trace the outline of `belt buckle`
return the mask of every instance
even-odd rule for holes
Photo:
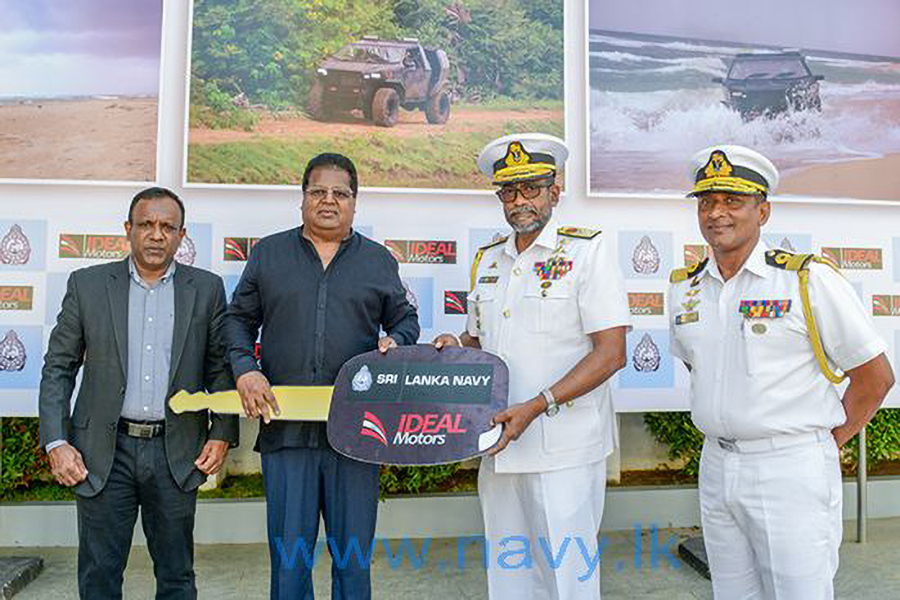
[[[731,439],[717,438],[718,445],[723,449],[730,452],[737,452],[736,439]]]
[[[157,425],[137,423],[128,423],[128,434],[133,437],[144,439],[152,438],[155,436]]]

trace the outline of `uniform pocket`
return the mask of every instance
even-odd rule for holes
[[[581,398],[574,401],[572,406],[562,405],[559,412],[553,417],[542,416],[544,450],[548,453],[563,452],[575,450],[591,446],[600,443],[602,434],[600,424],[599,408],[591,398]]]
[[[783,316],[782,318],[744,318],[742,325],[742,334],[747,360],[747,370],[750,375],[756,375],[766,372],[771,372],[771,361],[776,360],[780,357],[794,355],[807,349],[808,343],[805,332],[795,327],[793,323]]]
[[[538,285],[529,286],[524,293],[524,304],[529,317],[526,322],[526,327],[529,331],[540,332],[548,332],[558,329],[576,326],[578,311],[575,301],[575,294],[569,281],[553,281],[551,282],[539,282]],[[540,283],[551,283],[545,287],[540,287]]]

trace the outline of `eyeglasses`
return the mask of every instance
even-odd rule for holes
[[[304,194],[314,201],[319,202],[325,199],[330,194],[336,201],[341,202],[347,201],[354,197],[351,190],[344,188],[319,188],[317,187],[304,190]]]
[[[528,182],[515,186],[511,185],[502,187],[498,190],[495,193],[503,203],[510,203],[514,201],[519,193],[524,198],[529,200],[535,198],[540,194],[542,189],[550,188],[554,183],[552,182],[540,184]]]

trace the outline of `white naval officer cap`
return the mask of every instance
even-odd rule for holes
[[[695,154],[691,161],[690,177],[694,184],[689,197],[702,193],[715,191],[751,195],[760,194],[766,196],[774,192],[779,180],[779,174],[773,163],[763,155],[749,148],[737,145],[714,145]]]
[[[491,178],[495,185],[502,185],[515,182],[550,177],[554,175],[558,169],[563,167],[568,157],[568,150],[564,142],[555,136],[539,133],[523,133],[504,136],[486,145],[478,157],[477,164],[482,173]]]

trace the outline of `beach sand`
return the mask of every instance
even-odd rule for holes
[[[846,162],[817,165],[784,174],[777,193],[818,197],[893,200],[900,200],[900,154],[891,154],[882,158],[857,160]]]
[[[106,100],[32,101],[26,104],[0,105],[0,178],[102,180],[151,181],[156,180],[157,98],[122,98]]]

